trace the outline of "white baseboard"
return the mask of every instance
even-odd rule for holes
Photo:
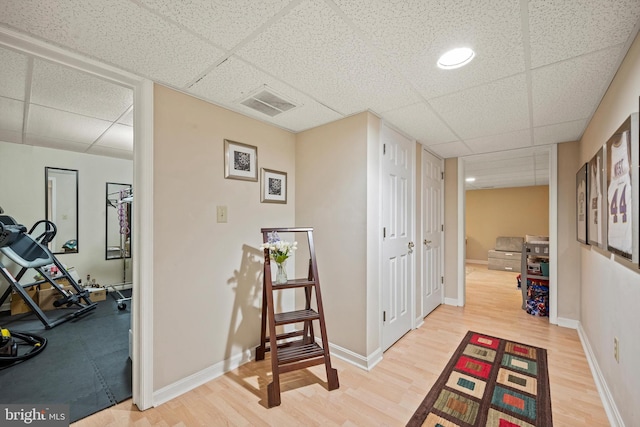
[[[577,320],[558,317],[557,320],[557,325],[563,327],[577,330],[579,328],[580,322]]]
[[[624,427],[625,425],[620,414],[602,373],[585,332],[580,322],[578,322],[577,330],[596,385],[606,413],[611,426],[616,427]]]
[[[218,377],[242,365],[255,359],[255,355],[253,350],[247,350],[241,354],[236,355],[178,381],[154,392],[153,395],[153,406],[157,407]],[[364,370],[370,371],[378,363],[382,360],[382,351],[379,349],[369,356],[364,357],[349,350],[330,343],[329,346],[331,356],[338,358],[356,366]]]
[[[379,348],[367,357],[365,357],[345,348],[329,343],[329,348],[331,356],[342,360],[364,370],[369,371],[382,360],[382,352]],[[317,342],[322,345],[321,341],[316,337]]]
[[[445,305],[458,306],[458,299],[456,298],[446,298],[445,296],[444,301],[444,303]]]
[[[169,385],[153,393],[153,406],[156,407],[216,378],[254,359],[254,353],[249,349],[242,353],[217,363],[212,366]]]

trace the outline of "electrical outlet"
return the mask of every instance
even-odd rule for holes
[[[619,341],[617,337],[614,337],[614,357],[617,363],[618,362],[619,364]]]

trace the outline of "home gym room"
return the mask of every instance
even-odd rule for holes
[[[132,90],[81,71],[20,52],[1,48],[0,60],[3,64],[0,103],[3,113],[0,117],[0,151],[3,165],[0,169],[2,188],[0,221],[3,229],[0,245],[0,294],[3,298],[0,308],[0,326],[3,330],[3,363],[0,367],[0,381],[13,386],[1,388],[0,399],[3,403],[29,403],[37,396],[53,404],[70,404],[70,417],[73,421],[131,397],[131,371],[130,348],[132,268],[133,146],[133,95]],[[36,261],[30,260],[28,250],[37,250],[40,254]],[[24,287],[26,298],[19,294],[12,280]],[[19,241],[29,246],[21,252]]]

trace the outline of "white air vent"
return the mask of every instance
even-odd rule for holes
[[[273,117],[297,107],[298,106],[266,89],[262,88],[257,92],[240,102],[243,105],[267,115]]]

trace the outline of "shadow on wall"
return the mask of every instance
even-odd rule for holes
[[[234,271],[234,276],[227,281],[228,284],[234,286],[235,296],[225,352],[225,371],[230,370],[231,359],[234,355],[233,347],[241,347],[243,353],[254,348],[259,343],[262,302],[262,279],[263,273],[262,260],[264,255],[262,250],[247,245],[243,245],[242,261],[239,269]],[[244,356],[241,363],[248,361],[248,357]]]

